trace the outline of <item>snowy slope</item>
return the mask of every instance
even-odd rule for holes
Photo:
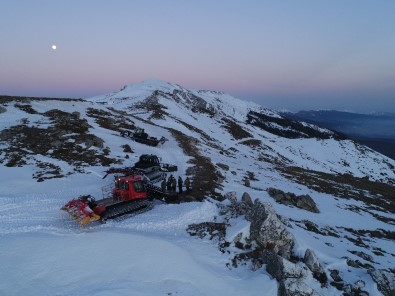
[[[359,280],[363,280],[370,295],[381,295],[366,269],[347,266],[347,259],[358,260],[378,269],[386,269],[395,267],[394,241],[395,225],[394,212],[377,202],[384,198],[375,186],[384,186],[385,196],[395,183],[395,162],[365,147],[348,140],[336,140],[330,131],[322,130],[322,138],[286,138],[247,122],[249,111],[258,112],[273,120],[270,124],[275,127],[281,116],[256,104],[241,101],[226,94],[210,91],[188,90],[177,85],[155,80],[148,80],[140,84],[128,85],[120,91],[82,101],[37,100],[17,102],[13,100],[0,101],[1,106],[7,111],[0,114],[0,131],[32,131],[49,134],[43,130],[56,125],[46,112],[56,109],[69,113],[79,112],[79,120],[85,119],[89,127],[87,133],[103,139],[103,144],[95,146],[70,134],[62,134],[59,138],[46,140],[52,143],[66,141],[81,155],[88,155],[92,150],[98,159],[75,162],[55,148],[47,150],[28,144],[21,150],[15,149],[17,145],[7,133],[0,134],[0,173],[2,177],[0,193],[0,276],[5,280],[0,283],[0,294],[9,295],[177,295],[277,295],[277,282],[262,268],[253,272],[248,265],[229,269],[227,265],[236,253],[231,249],[224,253],[219,251],[215,242],[207,239],[201,240],[189,236],[185,229],[191,224],[220,219],[216,200],[210,199],[234,190],[239,197],[246,191],[255,199],[272,203],[278,213],[290,221],[290,230],[296,238],[295,255],[302,256],[307,248],[314,250],[329,274],[332,269],[339,270],[344,282],[352,284]],[[101,198],[101,187],[112,181],[102,178],[109,160],[112,166],[132,165],[142,153],[157,154],[164,162],[178,165],[178,174],[184,178],[194,173],[201,178],[215,178],[211,190],[201,189],[207,200],[176,205],[157,204],[152,210],[139,215],[120,218],[103,225],[94,225],[81,229],[59,209],[67,201],[82,194],[90,194]],[[266,191],[270,187],[297,194],[310,194],[321,213],[316,213],[276,203]],[[159,147],[150,147],[119,136],[119,131],[128,127],[131,122],[147,131],[150,136],[165,137],[169,140]],[[248,233],[249,223],[240,218],[229,221],[228,240],[241,231]],[[330,285],[318,292],[323,295],[342,295],[340,291]],[[363,252],[372,258],[372,262],[361,259],[356,252]],[[99,114],[104,114],[112,125],[105,125],[99,119]],[[135,153],[124,153],[123,145],[130,145]],[[316,233],[306,227],[306,220],[316,226]],[[23,156],[21,160],[14,160],[16,152]],[[123,125],[115,126],[121,117]],[[327,229],[337,235],[328,235]],[[199,167],[203,172],[203,176],[199,175]],[[251,185],[246,186],[246,177]]]

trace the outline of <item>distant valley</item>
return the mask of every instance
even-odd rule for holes
[[[290,119],[300,120],[315,124],[341,133],[395,160],[395,114],[391,113],[365,114],[359,114],[355,113],[330,110],[321,110],[319,111],[300,111],[296,113],[287,112],[283,112],[282,115]]]

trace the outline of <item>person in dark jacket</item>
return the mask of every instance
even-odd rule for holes
[[[175,192],[176,192],[177,181],[173,176],[172,178],[172,182],[171,180],[172,186],[172,191]]]
[[[183,193],[182,192],[183,181],[181,177],[179,175],[178,179],[178,183],[179,193]]]
[[[172,189],[172,177],[173,179],[172,175],[171,175],[168,180],[167,183],[167,191],[169,191],[169,193]]]

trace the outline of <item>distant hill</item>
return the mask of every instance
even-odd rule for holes
[[[285,112],[281,113],[284,117],[291,119],[304,121],[324,127],[341,133],[395,160],[395,114],[391,113],[363,114],[330,110],[321,110],[319,111],[300,111],[296,113]]]

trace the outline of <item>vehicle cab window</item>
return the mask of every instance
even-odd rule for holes
[[[129,186],[127,182],[123,181],[117,181],[115,185],[115,187],[119,189],[128,190],[129,188]]]
[[[145,189],[144,185],[142,181],[136,181],[133,183],[134,189],[137,192],[144,192],[145,190]]]

